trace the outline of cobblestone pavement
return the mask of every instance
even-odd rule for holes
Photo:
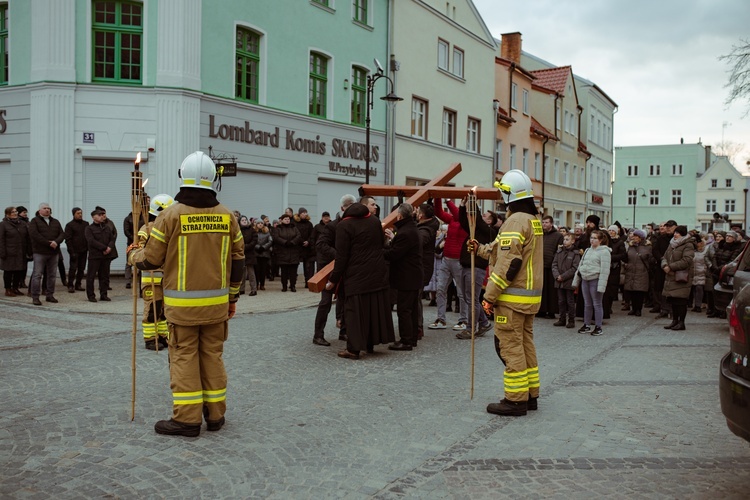
[[[718,364],[728,345],[726,322],[690,312],[685,332],[664,331],[667,320],[628,316],[619,311],[605,325],[603,337],[591,337],[537,318],[535,325],[542,386],[539,410],[514,420],[487,414],[484,407],[501,396],[502,368],[489,337],[476,339],[475,397],[470,401],[470,341],[458,341],[451,330],[429,331],[415,352],[390,352],[383,345],[359,361],[342,360],[335,355],[343,346],[329,321],[328,336],[333,345],[327,348],[311,344],[315,295],[302,290],[296,294],[268,290],[263,296],[241,298],[241,315],[231,321],[225,357],[229,378],[227,425],[219,432],[204,432],[197,438],[159,436],[153,432],[154,421],[168,417],[171,410],[167,355],[144,350],[138,338],[136,416],[130,421],[132,304],[121,282],[114,282],[112,304],[89,304],[76,294],[57,293],[61,303],[34,308],[26,298],[0,299],[0,497],[21,498],[436,498],[597,498],[603,496],[637,498],[747,498],[750,481],[750,445],[729,432],[719,409]],[[424,307],[426,323],[433,320],[434,308]]]

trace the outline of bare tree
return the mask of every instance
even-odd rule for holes
[[[712,151],[718,156],[726,156],[730,162],[734,165],[735,160],[739,153],[741,153],[746,145],[727,140],[723,140],[712,147]]]
[[[743,116],[747,116],[750,111],[750,40],[746,39],[740,39],[740,45],[733,45],[731,52],[725,55],[719,56],[719,60],[726,61],[730,68],[728,72],[729,76],[728,83],[724,86],[730,89],[729,95],[725,101],[727,106],[737,101],[744,101],[746,106],[745,112]]]

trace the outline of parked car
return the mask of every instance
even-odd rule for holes
[[[733,296],[728,313],[730,336],[730,351],[722,358],[720,366],[720,398],[722,412],[726,419],[728,428],[735,434],[750,442],[750,368],[749,363],[750,347],[750,254],[747,244],[736,261],[736,269],[731,280],[732,284]]]

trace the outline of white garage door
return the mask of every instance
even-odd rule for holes
[[[113,221],[118,233],[116,245],[119,256],[111,264],[112,275],[123,275],[126,264],[125,253],[128,244],[123,231],[123,222],[125,218],[131,211],[131,174],[133,166],[132,160],[126,161],[98,160],[85,160],[83,172],[83,203],[82,208],[85,220],[91,222],[90,212],[97,206],[103,207],[107,212],[107,217]],[[148,178],[148,164],[142,164],[141,168],[144,180]],[[59,217],[63,226],[71,219],[69,212],[64,218],[60,215]]]
[[[285,176],[284,175],[239,171],[236,177],[227,177],[222,179],[221,191],[218,195],[219,200],[231,210],[237,210],[243,215],[250,217],[259,217],[263,214],[268,215],[272,221],[282,213],[284,209],[283,201]]]
[[[9,206],[14,202],[11,194],[11,162],[0,162],[0,207],[4,210],[5,207]],[[4,211],[0,213],[4,217]]]

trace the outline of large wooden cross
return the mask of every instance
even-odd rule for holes
[[[471,191],[475,192],[477,199],[490,199],[495,200],[499,199],[499,190],[492,188],[477,188],[445,186],[446,184],[462,170],[461,163],[454,163],[446,170],[423,186],[398,186],[363,184],[360,189],[361,195],[378,196],[395,196],[401,193],[409,197],[405,202],[417,207],[430,198],[457,199],[463,198]],[[334,269],[335,261],[332,261],[320,270],[307,282],[309,292],[320,292],[324,289],[330,275]],[[392,211],[382,221],[383,230],[393,226],[397,219],[397,211]]]

